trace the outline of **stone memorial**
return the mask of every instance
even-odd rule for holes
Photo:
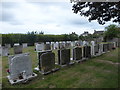
[[[99,53],[99,44],[96,44],[94,47],[94,49],[95,55]]]
[[[37,53],[38,65],[35,69],[35,70],[39,70],[37,71],[41,70],[41,68],[40,64],[41,66],[40,61],[41,61],[40,58],[43,53],[51,52],[53,51],[50,50],[46,51],[38,51]]]
[[[24,82],[24,83],[33,78],[37,76],[37,74],[33,73],[32,69],[32,65],[29,53],[26,53],[22,54],[18,54],[14,56],[13,55],[8,57],[9,63],[9,72],[10,72],[8,76],[7,76],[9,80],[10,83],[12,84],[21,83],[19,82]]]
[[[81,47],[77,47],[73,49],[73,60],[81,60],[82,58],[82,48]]]
[[[48,44],[48,43],[44,45],[44,50],[51,50],[51,44]]]
[[[103,52],[103,44],[99,44],[99,54],[101,55]]]
[[[84,46],[83,49],[83,57],[86,58],[90,58],[91,56],[91,47],[89,46]]]
[[[14,43],[14,46],[19,46],[21,44],[17,43]]]
[[[75,41],[72,41],[71,43],[71,47],[74,47],[75,45]]]
[[[41,44],[36,44],[36,50],[37,52],[40,51],[44,50],[44,45],[46,44],[42,43],[39,43]]]
[[[24,43],[22,44],[23,48],[27,48],[27,43]]]
[[[3,46],[0,48],[0,53],[1,55],[0,56],[8,56],[9,54],[9,49],[7,47]]]
[[[91,41],[91,55],[94,56],[95,56],[95,52],[94,49],[95,45],[95,41]]]
[[[22,45],[14,45],[14,54],[21,54],[22,52]]]
[[[58,42],[55,42],[54,45],[54,49],[58,49],[59,47]]]
[[[59,49],[64,49],[65,47],[65,42],[59,42],[58,47],[59,45]]]
[[[65,44],[65,48],[71,48],[71,42],[67,41]]]
[[[11,48],[11,45],[9,44],[5,44],[5,47],[10,48]]]
[[[55,54],[51,52],[45,52],[47,53],[43,53],[40,57],[40,64],[41,72],[44,74],[50,73],[55,67]]]
[[[54,42],[51,42],[51,50],[54,50]]]
[[[108,50],[108,44],[103,44],[103,52],[107,52]]]
[[[58,50],[58,64],[61,65],[69,65],[70,63],[70,49],[60,49],[62,50]]]

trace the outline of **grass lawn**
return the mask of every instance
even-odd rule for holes
[[[10,85],[7,78],[6,79],[7,74],[6,71],[8,68],[8,57],[2,57],[2,84],[3,88],[118,88],[118,64],[120,61],[118,61],[118,52],[120,49],[117,48],[117,49],[107,53],[98,57],[92,58],[82,63],[76,63],[75,65],[68,67],[61,68],[59,71],[50,74],[45,76],[40,74],[37,72],[36,72],[38,75],[38,77],[37,77],[28,83],[26,84]],[[29,47],[25,49],[24,48],[23,52],[30,52],[31,57],[32,61],[32,64],[33,68],[37,66],[37,55],[35,51],[34,53],[34,47]],[[10,54],[13,54],[13,49],[14,48],[10,49]],[[57,51],[54,51],[56,55],[56,61],[57,59]]]

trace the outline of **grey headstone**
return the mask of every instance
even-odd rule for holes
[[[94,46],[94,50],[95,54],[99,53],[99,44],[97,44]]]
[[[40,51],[44,50],[44,43],[40,43],[42,44],[36,44],[36,51]]]
[[[10,48],[11,48],[11,45],[9,44],[5,44],[5,47]]]
[[[14,46],[14,54],[21,54],[22,52],[22,45],[16,46],[18,45]]]
[[[25,54],[20,54],[13,56],[9,56],[9,64],[10,78],[13,80],[19,79],[20,73],[21,75],[24,71],[25,73],[27,78],[30,74],[31,76],[33,72],[32,71],[32,65],[30,57],[28,53],[23,53]]]
[[[82,58],[82,48],[81,47],[77,47],[73,49],[73,60],[81,60]]]
[[[3,46],[3,47],[0,48],[1,52],[0,50],[1,53],[1,56],[8,56],[9,55],[9,51],[8,48]]]
[[[24,43],[22,44],[23,48],[27,48],[27,43]]]
[[[40,57],[41,71],[44,72],[48,72],[55,68],[55,54],[51,52],[46,52],[48,53],[43,53]]]
[[[69,64],[70,62],[70,49],[61,49],[63,50],[58,50],[58,64],[61,65]]]

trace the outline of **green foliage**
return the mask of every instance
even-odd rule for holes
[[[78,40],[78,35],[75,33],[74,32],[70,34],[55,35],[50,35],[42,33],[44,32],[39,32],[39,34],[36,30],[35,32],[33,31],[31,32],[26,33],[28,34],[2,34],[2,45],[8,44],[7,43],[12,45],[12,47],[14,43],[20,43],[20,44],[24,43],[28,43],[29,46],[33,46],[35,42],[51,42],[54,41],[52,42],[59,41],[71,41]]]
[[[105,38],[107,39],[111,39],[115,37],[120,37],[120,27],[119,27],[116,25],[112,24],[104,28],[106,29],[105,34]]]
[[[89,22],[90,21],[95,20],[97,20],[99,24],[105,24],[105,22],[111,21],[112,18],[112,21],[118,23],[116,22],[120,23],[120,2],[81,2],[78,0],[79,1],[74,0],[76,1],[73,0],[74,3],[73,6],[72,10],[77,14],[78,13],[82,16],[88,17]]]

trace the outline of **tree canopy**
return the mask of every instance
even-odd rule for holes
[[[105,22],[111,21],[111,20],[116,23],[120,23],[120,2],[82,2],[78,1],[80,2],[74,2],[72,9],[74,12],[75,13],[77,14],[78,12],[81,16],[85,16],[89,18],[88,19],[89,21],[96,20],[98,21],[98,23],[103,25],[104,23],[105,25]]]
[[[112,24],[106,27],[105,28],[106,32],[105,30],[105,38],[107,39],[111,39],[115,37],[120,38],[120,27],[119,27],[116,25]]]

